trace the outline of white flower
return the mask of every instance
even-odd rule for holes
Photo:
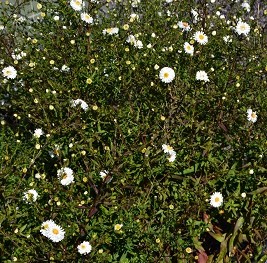
[[[232,42],[232,38],[228,35],[227,35],[223,37],[224,42],[227,43],[231,43]]]
[[[208,43],[208,38],[206,34],[202,31],[198,31],[194,34],[194,38],[199,44],[204,45]]]
[[[130,45],[134,45],[136,42],[135,36],[133,35],[129,35],[126,40],[126,42],[132,44]]]
[[[112,181],[112,177],[110,175],[110,179],[109,177],[107,181],[106,179],[109,173],[109,171],[105,170],[104,170],[100,172],[100,175],[103,181],[105,181],[105,183],[108,183]]]
[[[254,174],[254,170],[252,169],[250,169],[249,172],[250,175]]]
[[[80,99],[75,99],[77,100],[72,100],[71,102],[71,106],[74,107],[78,106],[80,104],[82,109],[85,111],[89,110],[88,109],[88,104],[84,101]]]
[[[191,13],[193,17],[193,23],[199,22],[198,21],[198,12],[193,9],[192,8]]]
[[[35,129],[34,132],[33,136],[36,138],[40,138],[40,136],[42,136],[44,134],[42,130],[43,129],[37,128],[39,129]]]
[[[193,55],[194,51],[194,49],[193,45],[191,45],[187,42],[185,42],[184,45],[184,49],[187,54]]]
[[[71,0],[70,3],[71,7],[76,11],[81,11],[84,5],[83,1],[81,0]]]
[[[246,193],[244,191],[242,194],[241,192],[241,197],[244,198],[246,197]]]
[[[253,112],[252,109],[248,109],[247,112],[247,117],[248,121],[250,121],[254,123],[257,121],[257,116],[256,112]]]
[[[173,69],[168,67],[165,67],[161,69],[159,74],[159,78],[160,78],[162,82],[167,83],[168,83],[172,82],[175,77],[175,73]]]
[[[247,23],[240,21],[239,21],[236,26],[235,31],[236,31],[238,35],[244,34],[246,37],[250,31],[250,27]]]
[[[88,241],[85,241],[83,242],[79,245],[77,246],[78,250],[79,253],[82,254],[87,254],[91,252],[92,248],[92,247]]]
[[[190,26],[187,22],[179,21],[178,23],[178,27],[184,31],[190,31],[191,30]]]
[[[138,40],[134,43],[134,47],[135,47],[139,49],[143,48],[143,44],[142,41]]]
[[[140,0],[132,0],[132,5],[131,3],[132,7],[137,7],[140,2]]]
[[[58,179],[59,179],[61,184],[64,185],[68,185],[74,182],[73,170],[71,168],[65,167],[63,168],[62,168],[57,171]]]
[[[102,31],[103,35],[107,35],[105,34],[112,35],[117,35],[119,31],[119,28],[115,27],[116,28],[109,28],[105,29]]]
[[[169,162],[174,162],[176,158],[176,153],[174,150],[169,152],[169,157],[167,158]]]
[[[58,242],[64,239],[65,232],[59,225],[55,224],[51,224],[47,230],[47,232],[46,233],[48,238],[54,242]]]
[[[61,71],[66,72],[67,72],[71,69],[66,65],[64,65],[61,67]]]
[[[89,24],[92,24],[93,23],[93,19],[89,14],[85,13],[81,13],[81,20]]]
[[[23,200],[27,202],[27,203],[36,202],[38,195],[37,191],[33,189],[31,189],[25,192],[24,193]]]
[[[47,237],[48,237],[49,229],[50,229],[54,226],[56,225],[54,221],[52,220],[48,220],[44,222],[43,222],[41,226],[41,231],[40,229],[41,234]]]
[[[103,181],[109,173],[107,170],[104,170],[100,172],[100,175],[101,177]]]
[[[162,147],[162,151],[163,149],[164,153],[171,153],[173,151],[173,147],[169,146],[171,145],[163,144]]]
[[[205,82],[209,82],[209,80],[208,76],[206,72],[202,70],[198,71],[197,70],[196,76],[196,80],[200,80]]]
[[[115,224],[114,227],[114,231],[120,231],[123,226],[123,224]]]
[[[241,8],[242,7],[248,12],[250,12],[250,4],[248,2],[244,2],[241,4]]]
[[[53,18],[55,21],[59,21],[60,17],[59,19],[59,16],[54,16],[54,18]]]
[[[3,76],[7,78],[8,79],[15,79],[17,75],[17,73],[16,69],[12,66],[7,66],[9,67],[6,67],[2,70]]]
[[[172,0],[165,0],[166,3],[172,3],[174,1]]]
[[[223,203],[223,197],[221,193],[220,192],[216,192],[212,194],[210,198],[210,202],[211,206],[216,207],[220,207]]]

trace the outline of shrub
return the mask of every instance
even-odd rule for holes
[[[267,97],[266,84],[267,60],[266,37],[267,5],[262,1],[241,2],[237,1],[116,0],[26,1],[2,2],[0,6],[1,79],[0,94],[1,142],[0,146],[1,162],[1,244],[0,257],[3,262],[193,262],[264,262],[266,258],[266,138]]]

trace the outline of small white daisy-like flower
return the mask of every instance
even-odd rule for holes
[[[178,27],[184,31],[190,31],[191,29],[190,25],[186,22],[180,21],[178,23]]]
[[[250,27],[247,23],[240,21],[239,21],[236,26],[235,31],[236,31],[238,35],[244,34],[246,36],[248,35],[250,31]]]
[[[187,42],[185,42],[184,45],[184,49],[187,54],[193,55],[194,51],[194,49],[193,45],[191,45]]]
[[[33,189],[31,189],[29,190],[25,192],[24,192],[23,196],[23,200],[27,202],[27,203],[36,202],[38,195],[37,191]]]
[[[105,34],[112,35],[117,35],[119,31],[119,28],[115,27],[113,28],[109,28],[105,29],[102,31],[103,35],[107,35]]]
[[[47,231],[47,237],[54,242],[59,242],[63,240],[64,238],[65,232],[62,227],[56,224],[52,224],[52,226],[51,224]]]
[[[79,245],[77,247],[79,253],[82,254],[89,254],[91,252],[92,248],[92,247],[88,241],[85,241],[83,242]]]
[[[54,221],[52,220],[48,220],[44,222],[43,222],[41,226],[41,231],[40,229],[41,234],[47,237],[48,237],[49,229],[56,225]]]
[[[58,179],[59,179],[61,184],[64,185],[68,185],[74,182],[73,170],[71,168],[66,167],[59,169],[57,172]]]
[[[254,123],[257,121],[257,116],[256,112],[253,112],[252,109],[248,109],[247,112],[247,117],[248,121],[250,121]]]
[[[85,111],[87,111],[89,107],[88,108],[88,104],[84,101],[80,99],[75,99],[77,100],[72,100],[71,102],[71,106],[74,107],[79,106],[77,105],[81,105],[81,108]]]
[[[120,231],[123,226],[123,224],[115,224],[114,227],[115,232],[116,231]]]
[[[250,175],[254,174],[254,170],[252,169],[250,169],[249,172]]]
[[[81,13],[81,20],[89,24],[92,24],[93,23],[93,19],[89,14],[85,13]]]
[[[132,45],[135,45],[136,41],[136,40],[135,36],[131,34],[131,35],[128,36],[126,40],[126,42]]]
[[[169,152],[169,157],[167,158],[169,162],[174,162],[176,158],[176,153],[174,150]]]
[[[175,77],[175,73],[173,69],[168,67],[165,67],[161,69],[159,73],[159,78],[160,78],[162,82],[167,83],[168,83],[172,82]]]
[[[66,65],[64,65],[61,67],[61,71],[65,72],[69,72],[70,68]]]
[[[17,75],[17,73],[16,69],[12,66],[7,66],[9,67],[5,67],[2,71],[4,77],[8,79],[15,79]]]
[[[71,0],[70,3],[71,7],[76,11],[81,11],[84,5],[83,1],[81,0]]]
[[[241,4],[241,8],[242,7],[248,12],[250,12],[250,8],[251,10],[250,5],[248,2],[244,2]]]
[[[208,38],[206,34],[202,31],[197,31],[194,35],[194,36],[195,42],[196,40],[199,44],[203,45],[206,45],[208,42]]]
[[[171,153],[173,151],[173,147],[169,146],[171,145],[163,144],[162,147],[162,151],[163,149],[164,153]]]
[[[132,7],[138,7],[138,3],[139,4],[141,0],[132,0],[132,4],[131,2]]]
[[[206,72],[202,70],[198,71],[197,70],[196,76],[196,80],[200,80],[205,82],[209,82],[209,80],[208,76]]]
[[[142,41],[138,40],[134,43],[134,47],[139,48],[137,49],[142,49],[143,48],[143,44]]]
[[[42,129],[38,128],[39,129],[35,129],[34,132],[33,136],[36,138],[40,138],[44,133]]]
[[[101,175],[102,180],[106,180],[105,179],[109,173],[107,170],[104,170],[100,172],[100,177]]]
[[[223,197],[221,193],[220,192],[216,192],[212,194],[210,198],[210,202],[211,206],[216,207],[220,207],[223,203]]]
[[[227,43],[231,43],[232,42],[232,38],[228,35],[227,35],[223,37],[224,42]]]
[[[199,19],[198,18],[198,12],[193,9],[192,8],[191,13],[193,17],[193,23],[197,23]]]

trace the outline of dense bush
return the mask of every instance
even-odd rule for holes
[[[1,262],[254,262],[267,261],[266,246],[266,204],[267,179],[266,155],[267,81],[267,35],[266,31],[267,9],[266,1],[233,1],[139,0],[43,1],[25,1],[2,2],[0,6],[0,46],[1,80],[0,107],[1,130],[0,153],[1,160],[0,173],[1,179],[0,254]]]

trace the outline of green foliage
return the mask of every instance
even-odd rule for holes
[[[238,3],[231,1],[192,1],[140,0],[87,1],[82,9],[93,17],[95,23],[89,24],[81,19],[81,11],[75,11],[67,0],[34,2],[26,1],[0,2],[0,61],[1,65],[0,88],[0,192],[1,196],[0,233],[0,262],[119,262],[266,262],[266,206],[266,158],[267,144],[266,140],[267,94],[266,86],[267,66],[266,22],[267,6],[260,2],[257,11],[252,2],[250,14]],[[66,231],[63,240],[55,243],[40,232],[42,223],[51,219]],[[59,169],[68,167],[73,170],[74,182],[64,186],[59,179]],[[158,75],[163,67],[173,68],[176,77],[169,83],[164,83]],[[251,25],[248,36],[237,33],[235,29],[239,19]],[[215,191],[223,194],[223,204],[218,208],[211,206],[210,198]],[[79,254],[77,247],[84,241],[89,241],[93,249],[86,255]],[[193,39],[196,31],[203,31],[209,38],[205,46]],[[169,161],[170,154],[163,152],[162,144],[172,146],[176,153],[174,162]],[[2,70],[11,65],[17,70],[17,77],[7,78]],[[247,109],[255,110],[259,118],[254,123],[247,119]],[[196,73],[203,69],[208,75],[209,82],[197,80]],[[184,49],[185,41],[194,46],[194,55],[187,54]],[[179,28],[179,21],[188,22],[192,30],[186,31]],[[38,198],[25,194],[31,189],[37,190]],[[126,40],[131,34],[135,37],[135,45]],[[198,20],[195,20],[192,9],[198,12]],[[36,129],[42,129],[43,134],[36,136]],[[118,28],[118,33],[110,34],[112,28]],[[230,36],[231,43],[222,39]]]

